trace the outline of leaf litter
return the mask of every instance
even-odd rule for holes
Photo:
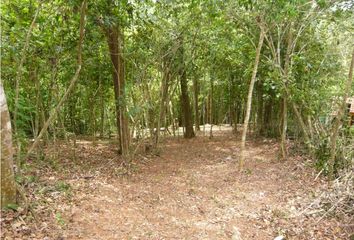
[[[278,143],[272,140],[252,138],[247,144],[247,159],[244,174],[237,171],[237,164],[240,142],[235,136],[226,131],[215,132],[213,139],[201,136],[190,140],[179,138],[164,138],[159,156],[147,154],[142,150],[135,155],[129,169],[122,165],[122,158],[116,154],[114,145],[107,141],[99,141],[94,144],[89,141],[79,141],[75,149],[70,144],[58,143],[45,149],[45,156],[58,155],[54,161],[28,161],[23,175],[27,180],[22,181],[29,203],[30,212],[23,209],[1,211],[1,239],[261,239],[271,239],[283,237],[287,239],[348,239],[352,231],[352,208],[335,207],[329,212],[332,206],[329,202],[339,201],[343,195],[338,194],[339,185],[329,188],[326,181],[311,168],[311,161],[296,154],[283,162],[278,160]],[[352,195],[348,195],[345,200],[352,200]]]

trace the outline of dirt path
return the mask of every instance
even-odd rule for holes
[[[84,189],[84,194],[79,194],[74,206],[68,216],[71,220],[63,237],[69,239],[230,239],[236,239],[238,231],[243,239],[271,239],[282,234],[291,239],[337,239],[329,236],[334,232],[327,225],[334,226],[324,221],[315,226],[314,221],[303,216],[297,217],[300,210],[298,205],[318,183],[313,183],[315,173],[292,158],[285,162],[277,162],[277,144],[267,141],[249,142],[246,163],[246,173],[241,174],[237,172],[237,158],[239,151],[239,144],[230,133],[210,139],[202,136],[191,140],[178,139],[166,140],[161,156],[148,158],[144,164],[139,164],[139,170],[134,176],[127,178],[119,177],[115,178],[105,177],[104,171],[91,180],[74,180],[70,183],[77,189]]]

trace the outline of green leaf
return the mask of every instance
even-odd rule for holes
[[[20,206],[14,203],[9,203],[11,204],[7,204],[5,207],[5,209],[10,210],[12,210],[17,211],[17,210],[19,207]]]

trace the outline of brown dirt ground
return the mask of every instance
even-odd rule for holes
[[[164,138],[159,156],[142,154],[137,155],[131,172],[125,175],[124,168],[119,167],[121,162],[116,156],[111,145],[99,142],[94,147],[90,141],[78,143],[75,160],[69,147],[60,147],[60,169],[47,168],[41,170],[41,190],[44,186],[54,186],[60,181],[67,183],[71,189],[69,198],[59,191],[51,191],[38,198],[47,200],[35,228],[25,219],[21,226],[18,219],[14,220],[6,214],[2,217],[3,237],[7,239],[192,239],[236,239],[238,231],[243,239],[273,239],[280,234],[290,239],[345,239],[350,235],[334,217],[321,218],[323,214],[309,213],[306,207],[310,205],[326,184],[321,177],[317,178],[310,162],[298,156],[292,156],[285,162],[278,161],[278,144],[270,140],[251,139],[247,145],[246,171],[242,173],[237,171],[240,142],[229,132],[220,132],[211,139],[200,136],[190,140],[179,138]],[[37,212],[41,204],[33,209]],[[23,233],[23,225],[28,232]]]

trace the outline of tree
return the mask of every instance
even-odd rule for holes
[[[69,85],[66,91],[60,100],[58,104],[52,111],[49,117],[43,126],[40,132],[27,152],[27,158],[37,146],[38,145],[40,140],[43,136],[54,119],[62,106],[67,99],[72,90],[75,86],[76,83],[79,78],[80,73],[82,68],[82,47],[84,38],[86,19],[86,15],[87,1],[83,0],[82,4],[81,4],[79,33],[78,52],[77,63],[77,67],[74,75],[71,80]]]
[[[123,47],[123,37],[122,32],[119,26],[114,25],[114,26],[104,28],[109,48],[112,65],[112,72],[114,87],[116,110],[116,119],[118,132],[119,142],[119,149],[122,155],[127,155],[129,151],[129,135],[128,120],[126,111],[125,88],[125,83],[124,60],[122,55]]]
[[[1,201],[0,210],[4,207],[9,204],[16,203],[16,187],[14,175],[13,164],[13,157],[12,138],[11,123],[7,105],[5,93],[2,84],[0,84],[0,103],[1,125],[1,177],[0,175],[1,183]]]
[[[246,115],[244,121],[243,129],[242,131],[241,148],[239,166],[239,170],[242,171],[244,166],[245,150],[246,138],[247,132],[250,116],[251,111],[252,99],[253,90],[256,79],[260,55],[263,44],[264,37],[265,35],[264,28],[262,25],[263,23],[258,20],[257,20],[260,26],[260,33],[259,38],[258,45],[256,49],[256,55],[255,57],[253,70],[251,80],[249,85],[249,89],[248,94],[246,106]]]
[[[129,127],[129,123],[127,111],[126,86],[126,82],[125,63],[123,53],[124,55],[124,26],[120,24],[120,20],[110,22],[113,12],[118,15],[123,15],[123,14],[120,8],[117,13],[117,5],[110,3],[107,5],[105,5],[103,9],[106,10],[106,18],[97,19],[105,34],[110,56],[112,68],[112,73],[115,99],[116,119],[117,128],[119,144],[119,152],[126,157],[129,153],[129,141],[130,136]],[[110,21],[108,22],[104,20]]]
[[[183,121],[185,128],[184,138],[193,138],[195,135],[193,128],[193,123],[192,114],[189,95],[188,92],[188,84],[184,59],[184,56],[183,37],[180,37],[179,41],[180,43],[179,54],[180,60],[179,75],[181,94],[182,116]]]

